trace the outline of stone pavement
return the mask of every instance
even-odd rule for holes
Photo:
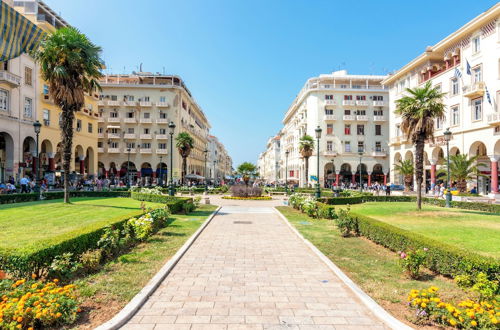
[[[215,204],[225,205],[154,293],[123,329],[384,329],[382,322],[371,314],[368,310],[320,259],[302,242],[274,212],[271,206],[282,202],[247,202],[216,200]]]

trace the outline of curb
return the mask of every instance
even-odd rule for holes
[[[273,208],[278,215],[299,238],[323,261],[333,272],[365,305],[368,309],[386,325],[392,329],[411,330],[412,328],[397,319],[384,309],[351,280],[347,275],[317,248],[308,240],[303,237],[300,233],[288,220],[285,216],[274,207]]]
[[[127,323],[127,321],[131,319],[140,308],[159,286],[162,282],[199,236],[219,211],[221,207],[220,205],[184,244],[177,252],[156,274],[124,308],[110,320],[95,328],[97,330],[111,330],[118,329]]]

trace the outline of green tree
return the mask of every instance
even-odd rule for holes
[[[445,106],[442,101],[444,95],[437,87],[433,87],[429,81],[422,87],[417,87],[413,89],[405,89],[409,95],[404,96],[396,101],[396,108],[395,113],[401,116],[402,119],[400,128],[407,137],[410,142],[415,145],[415,171],[417,190],[417,208],[421,210],[422,198],[422,190],[424,159],[424,148],[426,140],[434,141],[434,123],[436,119],[443,120],[445,113]]]
[[[409,191],[411,183],[412,183],[413,179],[414,170],[414,166],[411,160],[403,160],[405,161],[401,161],[397,164],[394,164],[394,170],[403,176],[405,188],[405,191]]]
[[[241,175],[246,186],[248,186],[248,182],[249,182],[251,178],[253,178],[257,176],[257,167],[253,164],[249,162],[244,162],[238,166],[236,172],[240,175]]]
[[[47,36],[42,40],[38,49],[33,52],[33,56],[40,66],[41,76],[48,84],[50,95],[55,104],[62,110],[60,123],[64,177],[64,202],[69,204],[69,174],[72,157],[73,131],[73,125],[76,111],[80,111],[85,103],[85,93],[91,94],[100,89],[98,80],[102,75],[100,71],[103,67],[103,62],[100,56],[101,52],[101,47],[95,45],[83,34],[73,27],[64,27]]]
[[[306,134],[301,137],[299,141],[299,151],[303,158],[304,158],[305,164],[305,184],[306,188],[308,186],[309,168],[309,158],[312,156],[314,148],[314,140],[311,136]]]
[[[194,141],[190,134],[186,132],[180,132],[175,139],[176,141],[176,146],[182,158],[182,167],[181,182],[185,184],[185,177],[187,174],[187,157],[190,155],[191,151],[194,147]]]
[[[473,180],[479,176],[484,176],[480,171],[478,167],[487,165],[483,163],[477,163],[478,156],[475,156],[468,158],[467,154],[458,154],[456,155],[450,155],[450,179],[456,182],[457,189],[461,192],[466,192],[467,188],[467,181]],[[447,164],[445,167],[439,170],[437,174],[442,174],[447,175]]]

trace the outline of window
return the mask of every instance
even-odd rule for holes
[[[134,96],[133,95],[129,95],[125,97],[128,99],[126,100],[130,101],[134,101]]]
[[[9,93],[7,90],[1,89],[0,90],[0,110],[7,111],[9,110]]]
[[[437,85],[433,86],[438,92],[441,92],[442,90],[442,85],[440,84],[435,84]]]
[[[375,125],[375,135],[380,136],[382,135],[381,125]]]
[[[358,141],[358,152],[364,152],[364,142],[362,141]]]
[[[145,96],[144,99],[144,101],[149,102],[150,100],[149,96]]]
[[[374,110],[374,116],[383,116],[383,110]]]
[[[334,98],[334,96],[332,95],[325,95],[325,100],[333,100]]]
[[[351,110],[344,110],[344,115],[351,115]]]
[[[118,128],[111,128],[110,131],[111,134],[118,134],[119,133]]]
[[[351,146],[350,141],[345,141],[344,144],[344,151],[347,152],[351,152]]]
[[[167,119],[167,114],[163,112],[160,112],[159,115],[160,115],[160,119]]]
[[[327,130],[326,134],[328,135],[332,135],[333,133],[333,124],[327,124]]]
[[[43,93],[44,95],[48,95],[49,93],[49,89],[48,85],[44,84],[43,87]]]
[[[395,132],[397,137],[401,136],[401,129],[399,124],[398,123],[395,127]]]
[[[451,109],[451,126],[454,126],[459,125],[459,107],[457,106],[453,106]]]
[[[161,96],[160,98],[160,102],[166,102],[166,97],[165,96]]]
[[[356,100],[366,100],[366,96],[364,95],[357,95],[356,98]]]
[[[103,127],[98,127],[97,133],[98,132],[100,134],[102,134],[104,130],[103,131]]]
[[[145,112],[144,114],[143,112],[143,118],[148,119],[150,118],[150,113],[149,112]]]
[[[459,82],[458,78],[452,78],[451,81],[451,95],[458,95],[459,93]]]
[[[158,149],[164,149],[162,150],[167,149],[166,145],[167,147],[166,143],[159,143],[158,145]]]
[[[102,141],[98,141],[97,146],[99,148],[103,148],[103,142]]]
[[[327,141],[327,151],[333,151],[333,141]]]
[[[134,149],[135,147],[135,142],[130,142],[126,144],[128,150],[129,149]]]
[[[357,115],[362,116],[366,116],[366,110],[357,110],[356,113]]]
[[[127,112],[126,117],[127,118],[134,118],[134,112]]]
[[[349,124],[350,125],[345,125],[344,130],[344,134],[346,135],[350,135],[351,133],[351,125]]]
[[[161,135],[165,135],[166,133],[166,129],[164,128],[160,128],[159,131],[160,136]]]
[[[443,123],[442,124],[442,120],[441,118],[437,118],[436,121],[436,129],[442,129]]]
[[[77,119],[76,126],[76,131],[79,132],[81,131],[82,127],[82,121],[79,119]]]
[[[114,111],[110,112],[110,117],[113,118],[118,118],[118,113],[115,109]]]
[[[352,100],[352,95],[344,95],[344,100]]]
[[[334,114],[334,110],[332,109],[325,109],[325,115],[332,115]]]
[[[357,135],[364,135],[364,125],[357,125]]]
[[[481,120],[482,118],[482,105],[483,101],[482,98],[480,98],[472,101],[473,109],[473,120],[476,121]]]
[[[117,96],[115,95],[111,95],[111,100],[113,101],[117,101]]]
[[[31,86],[32,86],[32,69],[29,67],[25,67],[25,84]]]
[[[383,101],[383,96],[373,96],[373,100],[376,101]]]
[[[151,148],[151,144],[149,143],[142,143],[142,144],[141,148],[145,149],[149,149]]]
[[[117,142],[111,142],[109,145],[110,148],[114,148],[115,149],[119,148],[119,143]]]
[[[355,89],[360,89],[363,87],[360,85],[352,85],[352,88]]]
[[[144,128],[143,130],[144,134],[150,134],[150,129],[148,128]]]
[[[478,36],[472,39],[472,45],[473,53],[478,53],[480,50],[480,36]]]
[[[43,123],[45,126],[49,126],[50,124],[50,110],[46,109],[44,109],[43,112]]]
[[[381,142],[380,141],[376,141],[375,144],[375,151],[377,152],[381,152],[382,150],[381,146]]]
[[[472,68],[473,82],[476,83],[482,81],[482,76],[481,67],[479,66]]]
[[[33,112],[33,106],[32,99],[30,98],[25,97],[24,108],[24,117],[27,118],[32,118]]]
[[[133,127],[129,127],[128,129],[127,127],[127,133],[130,134],[134,134],[134,128]]]
[[[92,123],[88,123],[88,133],[92,133],[93,131],[93,127]]]

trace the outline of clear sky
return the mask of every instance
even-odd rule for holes
[[[78,28],[104,49],[103,56],[109,71],[115,73],[129,73],[143,64],[143,71],[176,74],[182,77],[198,103],[206,113],[212,126],[212,131],[225,145],[233,159],[235,166],[244,161],[256,162],[259,153],[264,150],[267,139],[279,131],[285,111],[308,78],[339,69],[345,69],[354,74],[385,74],[399,68],[423,52],[426,46],[437,42],[497,2],[492,0],[417,1],[399,0],[357,0],[344,1],[324,0],[137,0],[44,0],[50,7],[72,25]]]

